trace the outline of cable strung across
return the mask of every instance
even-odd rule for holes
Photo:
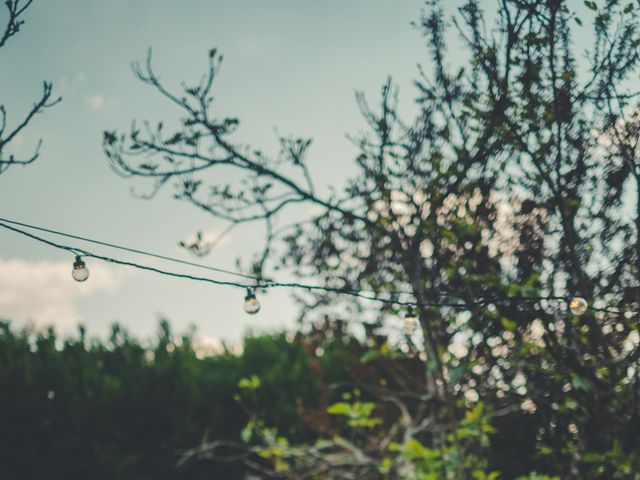
[[[3,218],[0,217],[0,227],[7,229],[54,248],[69,252],[76,256],[74,267],[78,266],[86,269],[86,265],[79,259],[83,257],[92,258],[109,263],[126,266],[176,278],[210,283],[216,285],[240,288],[251,292],[249,298],[255,298],[254,289],[280,288],[301,289],[309,291],[320,291],[351,296],[365,300],[406,307],[448,307],[465,309],[502,302],[524,302],[561,301],[570,304],[580,305],[580,309],[613,314],[621,314],[621,310],[612,310],[590,306],[581,297],[553,296],[503,296],[479,297],[471,301],[438,301],[426,302],[404,301],[393,298],[381,298],[377,292],[294,282],[279,282],[233,271],[192,262],[99,240]],[[243,283],[239,281],[225,280],[171,271],[143,264],[94,253],[85,249],[55,242],[16,227],[15,225],[38,231],[145,256],[241,278],[252,281]],[[400,291],[384,292],[390,296],[410,295],[410,292]],[[448,293],[441,296],[453,298]],[[575,315],[578,310],[571,308]],[[82,282],[88,277],[88,273],[83,278]]]

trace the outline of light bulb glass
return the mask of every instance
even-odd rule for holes
[[[587,311],[588,307],[588,303],[584,298],[580,297],[573,297],[569,303],[569,308],[572,314],[579,316],[583,315]]]
[[[408,335],[412,335],[416,332],[418,323],[416,318],[415,316],[413,317],[405,317],[405,331]]]
[[[84,261],[80,257],[76,257],[73,265],[72,274],[73,279],[78,282],[82,282],[86,281],[89,277],[89,270]]]
[[[244,311],[249,314],[255,314],[259,312],[260,308],[260,304],[253,292],[249,291],[245,298],[244,307]]]
[[[406,312],[404,320],[405,320],[405,332],[409,335],[414,334],[417,329],[418,324],[418,320],[415,312],[411,306]]]

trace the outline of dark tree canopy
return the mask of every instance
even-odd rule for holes
[[[356,139],[358,173],[339,189],[326,193],[315,188],[308,158],[310,139],[279,137],[276,152],[269,154],[233,140],[240,121],[218,114],[213,95],[222,57],[212,49],[204,79],[175,92],[159,80],[150,60],[134,67],[137,76],[180,109],[180,127],[167,133],[166,122],[134,124],[128,135],[105,131],[103,148],[114,170],[122,176],[152,180],[152,195],[171,185],[177,199],[190,203],[231,227],[262,224],[267,242],[253,264],[253,272],[266,280],[282,269],[300,279],[313,279],[335,289],[372,291],[379,298],[416,302],[421,330],[390,344],[379,338],[388,319],[403,313],[389,303],[364,302],[333,291],[300,296],[302,317],[365,322],[373,351],[383,356],[403,355],[423,358],[422,371],[404,390],[376,386],[375,400],[397,405],[397,415],[361,427],[367,431],[331,445],[342,461],[319,452],[316,457],[275,454],[272,449],[262,456],[273,474],[296,479],[311,457],[331,471],[313,471],[317,478],[492,478],[489,469],[502,470],[501,458],[484,453],[490,440],[504,446],[510,441],[483,421],[490,418],[501,426],[518,421],[531,448],[517,470],[504,473],[510,478],[536,470],[566,478],[633,478],[640,467],[636,433],[640,423],[638,399],[640,236],[640,188],[638,83],[640,43],[639,4],[608,0],[580,4],[561,0],[497,0],[491,3],[462,0],[451,22],[437,1],[427,1],[420,22],[429,55],[417,78],[419,114],[410,122],[398,116],[398,93],[391,80],[384,85],[377,106],[356,98],[370,131]],[[591,308],[583,316],[568,313],[565,301],[520,301],[519,297],[586,297]],[[467,58],[448,58],[447,41],[455,34],[463,43]],[[297,205],[313,205],[317,214],[286,223]],[[574,30],[592,28],[592,45],[576,45]],[[466,304],[464,309],[443,305],[455,302]],[[367,442],[389,436],[392,440]]]
[[[10,152],[11,143],[15,141],[16,137],[31,123],[34,117],[61,101],[61,97],[54,97],[52,83],[44,81],[42,93],[25,115],[16,121],[9,122],[6,108],[4,104],[0,103],[0,175],[13,165],[27,165],[32,163],[39,157],[42,141],[39,140],[33,154],[26,158],[19,158]],[[4,0],[7,16],[4,30],[0,30],[0,50],[18,33],[25,22],[24,17],[27,10],[32,4],[34,0]]]

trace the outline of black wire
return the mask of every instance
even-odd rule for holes
[[[467,309],[474,306],[480,306],[500,302],[523,301],[533,302],[538,301],[559,301],[568,302],[570,297],[562,296],[530,296],[480,297],[474,301],[468,302],[430,302],[422,303],[381,298],[373,291],[374,295],[366,295],[363,290],[358,290],[292,282],[276,282],[234,272],[185,261],[113,244],[18,222],[0,218],[0,227],[4,228],[55,248],[70,252],[76,255],[92,258],[115,264],[136,268],[172,277],[205,282],[223,286],[228,286],[245,289],[254,288],[291,288],[304,289],[308,291],[322,291],[344,295],[348,295],[366,300],[407,307],[446,307]],[[173,272],[133,262],[122,260],[93,253],[86,250],[54,242],[17,228],[5,223],[17,225],[49,233],[92,243],[173,262],[180,263],[253,280],[255,283],[249,284]],[[610,310],[603,308],[588,307],[591,311],[615,314],[622,314],[621,310]],[[388,292],[393,295],[406,294],[406,292]]]
[[[207,277],[201,277],[162,270],[157,268],[132,262],[121,260],[92,253],[86,250],[68,246],[61,244],[42,238],[30,233],[0,222],[0,226],[50,246],[70,252],[76,255],[98,259],[107,262],[127,266],[138,268],[174,277],[213,283],[219,285],[224,285],[245,288],[249,286],[235,282],[218,280]]]
[[[173,272],[164,270],[146,265],[117,259],[93,253],[86,250],[54,242],[17,228],[6,224],[0,221],[0,227],[2,227],[58,249],[70,252],[76,255],[93,258],[107,262],[141,269],[173,277],[205,282],[218,285],[229,286],[245,289],[252,288],[302,288],[310,291],[317,290],[349,295],[367,300],[404,306],[416,305],[416,302],[407,302],[397,301],[366,295],[358,291],[329,287],[318,285],[312,285],[297,283],[275,282],[266,280],[262,283],[258,282],[256,285],[250,284],[244,284],[236,282],[219,280],[208,277],[203,277]],[[426,303],[422,306],[440,306],[465,307],[467,304],[455,303],[446,304]],[[258,280],[254,277],[248,277],[254,280]]]
[[[196,263],[145,251],[90,238],[83,236],[67,233],[61,231],[7,219],[0,217],[0,222],[7,223],[68,238],[74,239],[124,251],[143,255],[159,259],[204,269],[248,279],[252,280],[257,284],[262,284],[266,281],[259,277],[242,273]],[[296,284],[278,284],[278,286],[285,286],[305,288],[314,290],[325,289],[325,287],[308,285]],[[355,290],[329,289],[332,291],[343,293],[352,293],[356,292]],[[368,293],[374,296],[378,293],[370,290],[357,290],[357,293]],[[390,293],[397,294],[412,295],[411,292],[396,291]],[[40,238],[38,237],[32,236],[32,238]],[[275,282],[270,283],[275,285]],[[447,297],[447,294],[442,295]]]
[[[129,252],[143,255],[159,259],[173,262],[195,267],[217,272],[249,279],[256,280],[257,277],[219,268],[174,258],[141,250],[89,238],[77,235],[70,234],[55,230],[28,224],[11,220],[0,218],[1,222],[17,225],[31,229],[78,240]]]

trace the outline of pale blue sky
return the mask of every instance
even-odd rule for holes
[[[202,74],[208,49],[216,45],[226,57],[217,85],[218,111],[241,118],[240,138],[269,150],[275,147],[273,129],[315,138],[311,169],[326,183],[341,182],[349,171],[353,150],[344,135],[364,128],[353,98],[354,90],[364,90],[374,99],[389,73],[399,83],[407,112],[415,93],[410,85],[418,62],[426,60],[422,37],[409,23],[418,18],[422,0],[296,0],[192,0],[184,2],[140,0],[112,1],[60,0],[35,2],[19,35],[0,51],[0,101],[6,104],[11,116],[23,113],[39,93],[41,79],[51,80],[64,100],[32,124],[15,152],[28,152],[40,136],[44,141],[41,159],[29,168],[14,168],[0,177],[0,216],[46,226],[187,259],[175,243],[196,230],[214,231],[221,226],[189,206],[172,201],[168,191],[150,203],[132,198],[128,192],[133,184],[112,174],[101,151],[102,130],[127,128],[132,118],[176,119],[176,111],[150,89],[136,81],[128,68],[131,60],[143,58],[149,45],[154,48],[156,69],[168,83],[197,78]],[[286,291],[274,292],[262,298],[263,310],[253,318],[242,313],[242,292],[128,271],[124,268],[92,269],[93,286],[75,284],[67,273],[73,260],[67,255],[0,230],[0,259],[27,261],[3,269],[13,276],[3,281],[2,289],[19,290],[0,306],[0,317],[49,319],[66,316],[56,321],[65,327],[81,319],[92,334],[103,334],[110,323],[119,320],[140,336],[155,332],[159,315],[166,315],[179,330],[193,322],[204,336],[237,339],[248,328],[260,329],[292,324],[293,310]],[[239,232],[204,260],[211,265],[232,268],[235,257],[258,247],[245,232]],[[43,268],[40,260],[54,261]]]

